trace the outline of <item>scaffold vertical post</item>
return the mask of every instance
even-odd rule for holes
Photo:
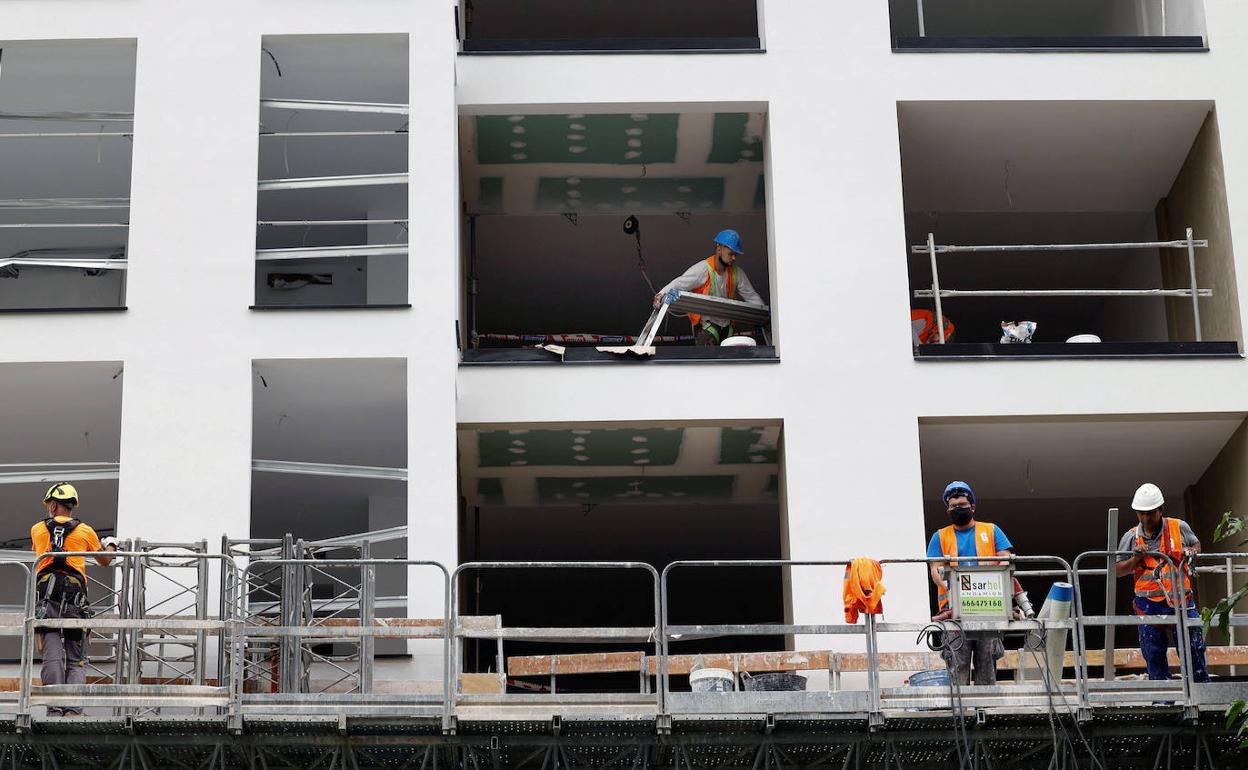
[[[869,724],[872,728],[881,727],[883,724],[880,689],[878,639],[876,631],[875,615],[868,613],[864,617],[867,653],[868,685],[870,709]]]
[[[302,577],[301,567],[291,563],[284,563],[281,568],[282,582],[279,625],[290,627],[301,625],[300,604],[301,597]],[[280,651],[279,670],[279,691],[289,693],[300,692],[299,662],[301,651],[298,637],[287,634],[281,637],[279,647]],[[282,560],[290,560],[296,558],[293,536],[287,533],[283,538],[282,547]]]
[[[926,37],[925,11],[924,6],[924,0],[916,0],[918,24],[918,29],[919,37]]]
[[[943,309],[937,263],[936,248],[934,233],[929,232],[927,244],[931,267],[933,296],[935,305],[935,317],[934,322],[938,331],[940,344],[946,344]]]
[[[1200,343],[1203,339],[1202,334],[1199,304],[1199,295],[1197,279],[1194,235],[1193,228],[1189,227],[1186,230],[1186,245],[1190,278],[1191,296],[1195,335],[1195,340]]]
[[[203,621],[209,618],[208,607],[210,574],[208,559],[199,557],[196,561],[197,571],[196,597],[196,619]],[[196,632],[196,646],[194,664],[194,684],[203,685],[206,679],[207,651],[207,633],[204,629]],[[202,539],[195,544],[200,554],[208,554],[206,539]]]
[[[375,566],[368,562],[371,558],[371,542],[365,537],[361,542],[359,556],[362,561],[360,595],[360,623],[363,634],[360,638],[359,653],[359,690],[363,695],[373,691],[373,668],[376,637],[369,633],[373,628],[375,613]]]
[[[1116,577],[1115,572],[1117,560],[1116,552],[1118,543],[1117,533],[1119,508],[1109,508],[1107,519],[1107,550],[1106,565],[1105,612],[1106,616],[1116,614]],[[1116,679],[1115,644],[1115,633],[1116,627],[1112,624],[1107,624],[1104,630],[1104,680],[1108,682]]]
[[[32,567],[26,569],[26,581],[23,604],[24,620],[24,634],[21,640],[22,645],[19,672],[19,694],[15,721],[19,730],[24,730],[30,726],[31,718],[30,708],[31,682],[33,671],[33,651],[36,633],[34,624],[36,583]]]

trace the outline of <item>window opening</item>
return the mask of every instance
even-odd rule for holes
[[[1014,50],[1150,50],[1163,51],[1206,50],[1203,0],[1016,0],[1006,3],[989,0],[889,0],[894,49],[900,51]]]
[[[708,112],[690,108],[641,111],[626,113],[463,114],[460,121],[461,169],[465,211],[464,300],[465,362],[572,362],[628,359],[632,361],[705,359],[774,360],[765,174],[766,112]]]
[[[1225,225],[1226,205],[1216,114],[1208,102],[1049,102],[971,103],[901,103],[902,158],[911,299],[912,342],[917,358],[1005,356],[1237,356],[1241,334],[1230,232]]]
[[[404,35],[347,35],[341,36],[265,36],[261,52],[262,81],[258,197],[256,307],[361,307],[406,306],[408,258],[407,166],[408,106],[408,42]],[[280,278],[289,272],[306,277],[290,280]]]
[[[117,309],[125,307],[136,46],[133,40],[88,40],[84,41],[0,41],[0,186],[0,310],[56,310]]]

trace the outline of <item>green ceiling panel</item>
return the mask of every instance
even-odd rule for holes
[[[778,448],[773,444],[766,444],[762,442],[763,427],[752,428],[722,428],[721,433],[720,464],[756,464],[763,463],[774,464],[778,462]]]
[[[564,504],[601,504],[605,503],[626,504],[691,504],[726,503],[732,501],[735,476],[677,476],[671,477],[651,476],[637,477],[549,478],[538,478],[539,504],[555,505]]]
[[[478,478],[477,491],[481,505],[505,505],[506,501],[501,479],[488,477]]]
[[[613,115],[576,115],[478,116],[476,120],[478,162],[482,164],[549,163],[579,163],[629,165],[675,162],[679,116],[675,114]]]
[[[636,467],[673,465],[678,457],[684,433],[681,429],[656,428],[652,429],[513,430],[485,431],[479,433],[480,467],[539,466],[597,466]]]
[[[708,163],[759,162],[763,161],[763,149],[761,137],[746,137],[746,130],[750,115],[744,113],[715,114],[713,126],[712,145],[708,159]]]
[[[547,212],[634,212],[642,210],[693,211],[712,211],[722,209],[724,197],[724,180],[720,178],[543,178],[539,181],[538,196],[538,209]]]
[[[479,186],[478,205],[480,211],[489,213],[501,212],[503,205],[503,187],[504,181],[502,177],[481,177]]]

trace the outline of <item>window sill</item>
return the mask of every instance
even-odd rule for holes
[[[461,55],[502,55],[625,54],[704,54],[727,53],[732,54],[765,53],[759,37],[739,38],[614,38],[564,39],[469,39],[462,41]]]
[[[102,306],[94,307],[88,306],[86,307],[43,307],[21,308],[0,308],[0,313],[14,314],[37,313],[92,313],[123,312],[128,310],[128,306]]]
[[[1135,342],[1002,344],[998,343],[957,343],[922,345],[914,348],[915,361],[966,360],[1060,360],[1085,359],[1242,359],[1238,344],[1234,342],[1211,341],[1207,342]]]
[[[412,304],[348,304],[344,305],[255,305],[249,306],[249,310],[256,311],[305,311],[328,310],[392,310],[411,309]]]
[[[599,351],[592,347],[568,347],[562,359],[556,354],[539,349],[521,348],[471,349],[463,351],[461,366],[567,365],[636,365],[778,363],[775,346],[765,346],[729,348],[709,347],[674,346],[657,348],[654,357],[623,356]]]
[[[900,37],[894,40],[893,50],[900,53],[913,52],[1072,52],[1209,52],[1204,37],[1194,36],[1098,36],[1076,37],[966,36]]]

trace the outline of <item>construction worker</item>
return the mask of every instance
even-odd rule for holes
[[[110,537],[101,541],[93,528],[73,517],[73,511],[80,501],[76,489],[68,483],[56,483],[49,488],[44,497],[45,518],[31,527],[32,548],[37,556],[48,554],[36,564],[36,618],[83,618],[89,616],[85,556],[55,556],[59,552],[117,551],[117,540]],[[85,629],[37,628],[42,659],[41,678],[43,684],[86,684]],[[48,706],[48,716],[81,716],[81,708]],[[112,562],[110,557],[98,556],[95,560],[103,567]]]
[[[1115,574],[1120,577],[1134,575],[1134,612],[1140,616],[1175,616],[1176,590],[1180,590],[1189,618],[1196,621],[1190,629],[1193,681],[1209,682],[1206,660],[1206,647],[1192,593],[1190,557],[1201,552],[1200,542],[1186,521],[1164,516],[1164,498],[1160,489],[1152,483],[1145,483],[1138,488],[1132,501],[1139,523],[1123,535],[1118,546],[1119,552],[1132,552],[1130,556],[1118,554]],[[1150,681],[1170,679],[1167,650],[1173,626],[1143,625],[1138,626],[1141,654],[1145,660]],[[1173,565],[1148,552],[1166,554]]]
[[[927,554],[928,558],[953,557],[1008,557],[1013,551],[1013,545],[1003,531],[996,525],[974,519],[978,501],[970,485],[962,481],[952,481],[945,489],[942,496],[951,524],[937,531],[930,539]],[[961,685],[969,685],[973,677],[975,685],[992,685],[996,683],[996,663],[1004,654],[1002,631],[968,632],[948,631],[945,636],[941,654],[953,678]],[[948,589],[940,570],[950,562],[929,562],[930,575],[938,590],[938,613],[933,619],[947,619],[950,615]],[[958,561],[963,566],[976,566],[978,561]]]
[[[666,294],[672,290],[693,292],[709,296],[743,301],[760,307],[765,304],[753,287],[744,271],[734,263],[743,253],[742,241],[738,231],[729,229],[719,232],[714,240],[715,254],[694,264],[683,274],[669,283],[654,296],[653,305],[657,309]],[[703,346],[719,345],[726,339],[738,333],[729,319],[703,317],[697,314],[689,314],[696,344]]]

